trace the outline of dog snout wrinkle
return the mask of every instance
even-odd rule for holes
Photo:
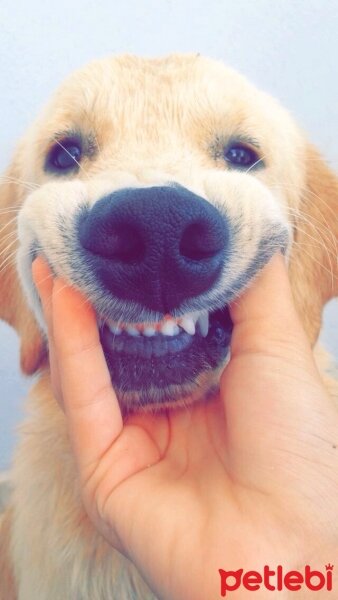
[[[229,249],[229,226],[223,215],[205,199],[180,186],[163,186],[146,188],[128,188],[117,191],[97,201],[89,211],[80,214],[78,225],[79,239],[89,267],[103,288],[120,299],[136,301],[151,310],[167,313],[178,307],[183,301],[202,293],[214,286],[220,276]]]

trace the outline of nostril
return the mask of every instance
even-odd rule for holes
[[[180,242],[179,251],[182,256],[191,260],[200,261],[204,259],[212,258],[224,249],[225,241],[218,228],[218,232],[208,221],[200,221],[188,225],[183,232]]]
[[[89,218],[88,222],[84,222],[80,231],[80,236],[82,244],[88,251],[101,257],[126,263],[134,263],[142,260],[145,253],[145,244],[141,235],[137,228],[131,224],[124,222],[117,222],[113,223],[108,220],[104,223],[100,224],[99,228],[96,228],[95,235],[93,235],[92,224]]]
[[[127,263],[137,261],[143,258],[145,251],[145,245],[139,232],[136,228],[128,224],[119,224],[114,227],[107,237],[107,242],[108,248],[107,257],[117,259]]]

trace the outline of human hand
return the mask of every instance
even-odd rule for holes
[[[234,324],[231,361],[222,374],[220,395],[212,401],[156,414],[133,414],[123,421],[100,343],[94,311],[80,294],[58,279],[53,280],[45,263],[38,257],[33,266],[34,278],[41,297],[48,330],[52,379],[55,396],[65,411],[77,465],[84,505],[94,525],[108,541],[134,563],[155,594],[167,600],[207,600],[220,597],[219,569],[234,570],[241,569],[262,571],[263,566],[281,564],[287,569],[303,569],[305,564],[323,567],[334,559],[338,546],[338,410],[323,388],[313,360],[311,350],[294,308],[283,257],[275,256],[253,284],[230,309]],[[234,594],[237,599],[252,598],[243,588]],[[261,589],[260,599],[272,596]]]

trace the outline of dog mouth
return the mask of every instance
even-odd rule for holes
[[[225,364],[228,357],[232,330],[232,324],[228,307],[224,307],[213,312],[201,311],[184,315],[178,318],[167,316],[159,323],[122,323],[103,318],[99,319],[100,338],[113,384],[121,403],[126,410],[133,410],[142,406],[171,406],[181,399],[186,403],[188,396],[205,396],[215,384],[215,371]]]

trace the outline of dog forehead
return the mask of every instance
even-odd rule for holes
[[[249,84],[245,78],[232,69],[227,67],[221,62],[197,55],[184,55],[176,54],[163,58],[145,58],[129,55],[114,56],[93,61],[89,63],[81,69],[71,74],[60,89],[61,94],[72,94],[79,88],[86,92],[86,99],[90,101],[92,92],[97,97],[99,89],[104,100],[104,93],[113,95],[127,96],[136,92],[140,100],[144,95],[149,100],[151,92],[167,97],[169,89],[171,99],[183,92],[196,91],[196,90],[231,94],[234,86],[239,90],[253,92],[254,88]]]
[[[70,76],[59,89],[48,108],[47,115],[51,129],[55,130],[55,126],[66,129],[71,122],[76,126],[97,125],[102,129],[111,125],[119,127],[133,125],[141,121],[144,128],[152,128],[154,119],[165,127],[187,126],[193,121],[202,125],[218,127],[218,119],[223,125],[229,120],[232,128],[238,124],[248,123],[248,128],[262,125],[267,103],[270,109],[267,120],[277,120],[272,117],[280,111],[277,121],[285,118],[285,113],[274,100],[258,90],[241,75],[217,61],[197,55],[173,55],[160,59],[149,59],[127,55],[98,60],[90,63]]]

